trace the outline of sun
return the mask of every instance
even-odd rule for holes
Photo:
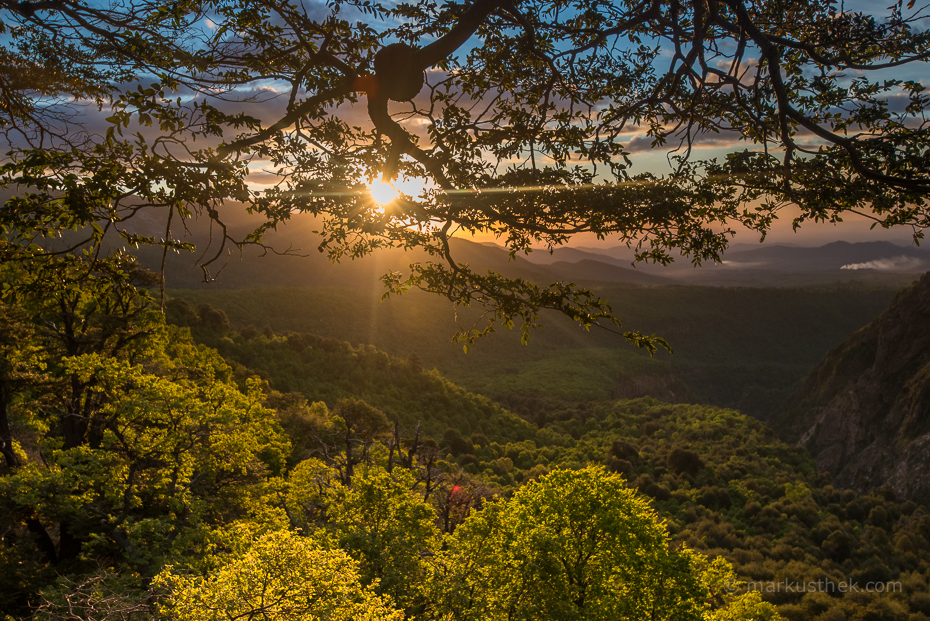
[[[379,179],[371,181],[368,185],[369,193],[373,201],[382,207],[387,205],[399,198],[400,194],[393,184]]]
[[[372,200],[378,207],[378,212],[383,212],[384,207],[401,198],[415,199],[432,186],[426,179],[402,177],[389,183],[383,179],[374,179],[367,184],[369,194]]]

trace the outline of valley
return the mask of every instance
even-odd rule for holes
[[[190,327],[197,338],[241,366],[239,374],[258,373],[273,391],[295,395],[283,401],[297,406],[286,420],[299,420],[299,411],[325,411],[347,396],[360,398],[380,409],[409,439],[415,431],[436,438],[440,445],[435,464],[448,472],[461,472],[448,482],[477,496],[511,495],[529,482],[557,468],[579,469],[594,463],[621,474],[632,488],[649,498],[675,541],[712,558],[721,557],[731,563],[738,578],[758,590],[784,620],[899,619],[918,620],[930,612],[926,595],[930,553],[930,514],[926,505],[899,497],[889,485],[855,491],[835,482],[802,447],[784,441],[768,426],[735,410],[700,404],[691,392],[691,403],[674,403],[669,386],[640,385],[644,392],[664,390],[665,399],[648,396],[596,398],[591,392],[576,400],[547,393],[543,381],[535,394],[519,388],[491,400],[461,390],[424,365],[420,355],[392,356],[374,348],[290,330],[234,328],[235,322],[204,321],[219,315],[189,291],[172,302],[171,320]],[[281,303],[257,316],[242,309],[245,291],[217,295],[212,299],[226,302],[230,317],[287,318]],[[649,369],[663,361],[636,357],[629,368],[634,377],[658,377],[669,368]],[[549,341],[546,353],[562,364],[568,344]],[[252,292],[251,300],[275,300],[286,291]],[[305,457],[321,456],[311,442],[294,447]],[[809,585],[855,585],[849,593]],[[789,340],[790,330],[769,338]],[[567,366],[552,376],[571,376]],[[705,304],[715,293],[701,290]],[[761,290],[762,300],[770,304],[774,299]],[[572,362],[580,366],[591,360],[580,357]],[[189,301],[200,300],[199,312]]]
[[[898,408],[912,472],[923,477],[921,336],[927,329],[910,297],[898,285],[919,275],[909,272],[838,274],[837,261],[877,262],[874,246],[854,247],[822,270],[798,271],[795,267],[767,271],[761,286],[730,286],[729,276],[710,285],[636,272],[584,254],[551,263],[507,262],[494,247],[463,245],[476,263],[545,280],[561,270],[608,301],[629,329],[663,336],[672,348],[647,355],[608,330],[585,331],[562,316],[547,312],[526,345],[519,329],[496,331],[466,349],[449,339],[456,329],[485,321],[478,311],[417,292],[382,300],[377,274],[396,265],[397,256],[376,257],[376,262],[288,269],[292,256],[232,265],[212,287],[199,286],[176,264],[167,273],[170,282],[190,285],[167,290],[166,314],[146,311],[118,325],[96,305],[82,307],[100,347],[118,346],[111,334],[142,334],[125,359],[88,353],[71,360],[17,324],[12,306],[4,330],[19,361],[6,377],[33,392],[10,410],[23,464],[7,470],[0,496],[9,513],[8,532],[19,533],[0,554],[3,576],[1,604],[11,611],[28,610],[36,599],[56,619],[65,598],[81,597],[151,613],[152,584],[178,584],[168,559],[200,575],[218,575],[262,550],[337,550],[355,563],[360,588],[400,607],[406,619],[438,619],[457,606],[475,606],[508,582],[480,582],[496,561],[487,556],[477,574],[469,563],[482,528],[492,528],[504,545],[522,531],[481,523],[496,511],[511,511],[549,483],[617,486],[643,503],[645,520],[656,520],[670,554],[679,554],[696,589],[686,605],[703,619],[921,621],[930,617],[930,510],[919,486],[900,486],[884,469],[868,480],[847,478],[859,455],[848,452],[842,471],[825,465],[819,444],[798,445],[813,419],[843,421],[829,413],[833,397],[872,363],[879,371],[889,365],[871,343],[899,352],[898,338],[917,343],[907,379],[882,375],[886,392],[904,380],[912,410]],[[73,389],[104,416],[99,444],[56,445],[60,425],[52,415],[68,392],[59,377],[90,378]],[[160,483],[171,468],[167,446],[188,465],[170,477],[192,477],[185,492]],[[464,605],[450,589],[457,579],[473,585],[480,598]],[[49,536],[43,554],[31,554],[30,527]],[[94,573],[90,559],[112,558],[116,574]],[[364,515],[372,510],[391,517],[373,532]],[[96,583],[53,582],[62,570]],[[104,515],[116,528],[86,518],[89,510]],[[274,540],[273,533],[303,533],[298,539]],[[143,473],[118,479],[114,496],[112,472]],[[881,428],[884,414],[875,411],[870,425]],[[867,349],[874,358],[844,357]],[[877,450],[902,440],[891,434]],[[539,598],[559,592],[546,586]]]

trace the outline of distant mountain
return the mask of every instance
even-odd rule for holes
[[[593,281],[607,283],[624,283],[654,286],[677,284],[675,280],[639,268],[633,261],[632,250],[628,258],[622,258],[599,252],[595,249],[584,249],[564,247],[554,249],[550,252],[546,250],[536,250],[526,255],[519,255],[519,259],[538,266],[544,266],[547,272],[564,280],[585,281]],[[486,246],[491,245],[505,252],[502,248],[493,244],[482,244]]]
[[[930,250],[911,245],[901,246],[888,242],[837,242],[813,248],[784,245],[733,244],[720,264],[705,263],[696,268],[687,257],[679,257],[669,266],[634,262],[635,251],[624,245],[605,247],[558,247],[551,252],[540,249],[511,259],[506,249],[492,242],[479,243],[455,237],[451,242],[456,260],[480,271],[491,270],[543,284],[559,281],[572,281],[582,285],[621,283],[648,286],[675,284],[718,286],[785,287],[861,284],[876,286],[905,286],[913,275],[930,270]],[[358,261],[347,259],[334,266],[318,249],[320,221],[306,214],[295,216],[275,230],[266,231],[264,239],[269,251],[251,246],[241,251],[230,245],[220,252],[217,227],[205,218],[172,223],[172,234],[197,245],[195,254],[167,255],[168,286],[179,288],[206,287],[204,272],[197,264],[219,252],[218,259],[208,266],[209,276],[217,279],[208,286],[223,288],[251,287],[259,283],[265,286],[340,286],[347,283],[377,285],[377,278],[388,271],[404,271],[412,261],[438,261],[421,251],[384,250]],[[222,206],[220,214],[232,238],[242,238],[261,222],[261,217],[246,214],[245,206],[232,202]],[[166,212],[143,211],[123,225],[128,231],[158,239],[166,235]],[[158,247],[143,248],[136,253],[149,269],[160,270],[162,253]],[[113,244],[123,246],[124,240],[113,237]],[[74,234],[64,241],[71,243],[80,234]]]
[[[535,250],[524,258],[533,263],[543,265],[550,265],[554,263],[575,263],[586,260],[599,262],[620,267],[631,269],[633,261],[632,251],[628,258],[614,256],[606,252],[601,252],[596,249],[587,249],[568,247],[554,248],[551,253],[546,250]]]
[[[202,255],[208,256],[219,248],[215,239],[211,241],[208,229],[193,229],[185,240],[197,244],[198,253],[180,255],[169,252],[166,275],[169,286],[175,288],[237,288],[261,286],[379,286],[378,277],[390,271],[406,272],[411,262],[442,261],[419,250],[404,251],[400,249],[379,250],[359,260],[345,259],[335,265],[316,249],[319,236],[314,233],[317,223],[308,218],[295,218],[277,231],[268,231],[263,241],[278,251],[289,250],[291,254],[278,254],[249,246],[241,252],[234,247],[224,250],[219,260],[209,267],[210,275],[216,277],[216,282],[207,285],[197,262]],[[521,278],[545,285],[559,281],[639,284],[644,285],[672,284],[668,279],[643,273],[621,266],[629,264],[600,255],[581,253],[585,257],[578,263],[559,262],[548,264],[536,264],[520,254],[512,259],[505,249],[495,244],[479,243],[454,237],[450,242],[453,256],[458,263],[468,265],[479,273],[491,270],[513,278]],[[140,249],[137,253],[144,266],[157,271],[161,263],[161,248]],[[140,221],[137,226],[145,228],[145,234],[151,234],[159,225]],[[238,234],[242,237],[249,229],[240,224]]]
[[[930,501],[930,272],[913,285],[901,293],[883,314],[829,353],[804,381],[800,389],[783,410],[773,417],[773,427],[782,431],[787,440],[799,441],[812,452],[820,469],[833,473],[838,484],[861,490],[889,484],[899,496],[926,502]]]
[[[627,283],[648,286],[656,286],[676,284],[675,280],[628,268],[619,267],[614,264],[590,259],[584,259],[576,262],[559,261],[546,266],[550,273],[557,275],[566,280],[587,281],[594,281],[610,283]]]
[[[526,257],[529,261],[543,265],[568,264],[560,268],[563,273],[570,271],[570,264],[581,268],[583,261],[596,261],[632,271],[636,274],[663,277],[668,282],[710,286],[772,287],[825,286],[840,284],[858,284],[874,286],[906,286],[914,276],[930,269],[930,250],[913,246],[901,246],[888,242],[836,242],[813,248],[785,245],[735,244],[725,253],[723,263],[694,266],[688,257],[679,257],[668,266],[645,263],[632,264],[634,251],[624,246],[603,248],[585,247],[555,249],[552,253],[536,251]],[[636,282],[647,284],[651,282],[641,276]]]
[[[587,252],[610,257],[616,260],[623,262],[627,265],[635,261],[635,250],[624,245],[617,245],[608,247],[591,247],[579,246],[578,249]]]
[[[868,269],[919,272],[930,269],[930,250],[912,245],[899,245],[889,242],[853,242],[837,241],[817,247],[807,247],[784,244],[732,244],[723,257],[723,266],[733,269],[754,269],[797,272],[801,271],[860,270]],[[634,258],[634,251],[626,246],[614,246],[605,248],[583,247],[557,249],[549,261],[537,259],[537,253],[530,254],[530,260],[539,263],[563,260],[571,262],[584,259],[593,259],[629,267]],[[680,257],[670,266],[670,270],[692,269],[688,257]],[[651,264],[637,264],[636,268],[651,271],[664,269]],[[721,267],[706,263],[705,268]]]
[[[848,270],[853,271],[866,270],[912,272],[921,272],[930,269],[930,251],[914,246],[901,246],[888,242],[864,242],[854,243],[839,241],[818,247],[810,248],[776,245],[725,253],[724,264],[732,268],[740,267],[788,272],[802,272]]]

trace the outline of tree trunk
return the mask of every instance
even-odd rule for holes
[[[9,420],[8,411],[10,396],[6,386],[6,381],[0,384],[0,450],[3,454],[7,466],[12,469],[20,465],[19,460],[13,449],[13,443],[12,432]]]

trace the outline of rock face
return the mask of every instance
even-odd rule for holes
[[[826,355],[822,362],[811,372],[786,407],[772,418],[771,423],[787,440],[799,442],[811,451],[820,469],[833,473],[838,484],[860,490],[885,485],[891,486],[899,498],[930,503],[930,276],[929,272],[909,288],[901,292],[883,314]]]

